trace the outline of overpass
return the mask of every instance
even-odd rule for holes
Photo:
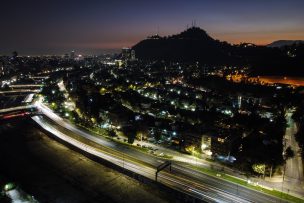
[[[22,105],[24,106],[20,106],[3,109],[0,109],[0,114],[8,113],[16,111],[25,110],[37,109],[36,108],[36,106],[34,105]]]
[[[42,84],[18,84],[14,85],[9,85],[10,88],[34,88],[32,87],[36,88],[35,87],[39,88],[43,86]]]
[[[0,91],[0,94],[7,94],[22,93],[36,93],[40,92],[40,90],[34,89],[35,90],[27,89],[20,89],[18,90],[12,90],[4,91]]]

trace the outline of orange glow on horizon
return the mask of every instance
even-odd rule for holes
[[[275,41],[280,40],[304,40],[304,32],[296,32],[294,33],[266,33],[245,33],[225,34],[217,34],[213,35],[213,38],[218,39],[222,41],[226,41],[232,44],[249,43],[253,43],[257,45],[267,45]]]

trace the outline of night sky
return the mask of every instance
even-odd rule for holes
[[[50,54],[62,54],[74,50],[78,53],[85,54],[95,54],[107,51],[119,50],[122,46],[130,46],[149,35],[156,34],[158,29],[160,35],[170,35],[183,31],[187,25],[191,25],[192,20],[196,20],[196,24],[205,30],[214,38],[232,43],[251,42],[258,44],[267,44],[275,40],[284,39],[304,39],[304,0],[196,0],[154,0],[150,1],[140,0],[84,0],[80,1],[58,0],[7,0],[1,2],[0,17],[1,28],[0,33],[0,54],[9,54],[16,49],[21,55]]]

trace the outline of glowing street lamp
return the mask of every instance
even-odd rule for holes
[[[201,146],[201,149],[204,150],[207,148],[207,145],[203,143]]]

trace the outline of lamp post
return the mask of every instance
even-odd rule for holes
[[[286,163],[284,163],[284,168],[282,182],[281,195],[280,203],[282,201],[283,191],[284,187],[283,189],[284,181],[285,173],[286,167]]]

